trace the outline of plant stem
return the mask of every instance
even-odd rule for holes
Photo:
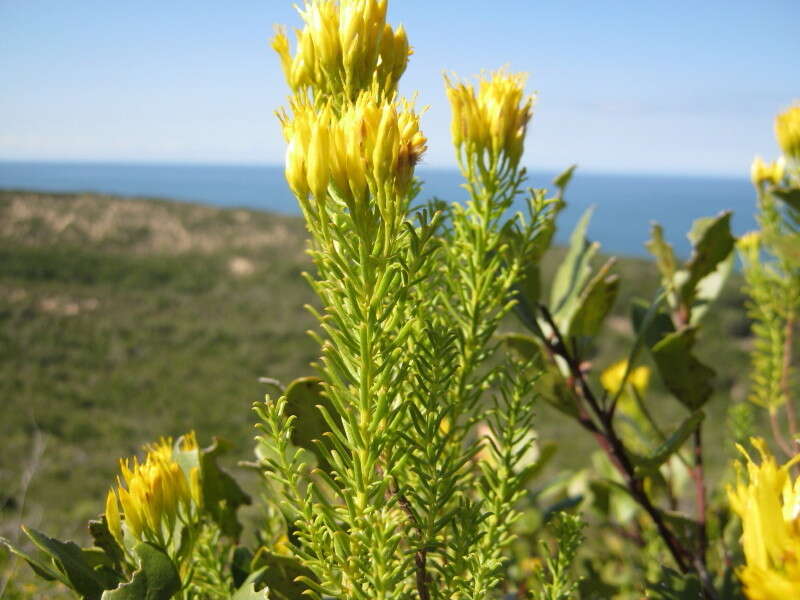
[[[551,351],[560,356],[566,363],[574,380],[578,382],[580,394],[589,406],[598,422],[599,426],[590,420],[588,427],[584,419],[578,419],[583,426],[593,433],[601,446],[622,475],[630,494],[650,517],[679,569],[683,573],[690,573],[693,569],[698,575],[702,585],[704,597],[710,600],[716,600],[717,595],[705,566],[705,559],[683,546],[675,534],[669,528],[661,512],[654,505],[644,489],[643,480],[637,475],[623,442],[616,432],[613,425],[613,412],[602,408],[590,387],[580,366],[580,361],[570,352],[562,334],[547,307],[540,304],[540,309],[545,319],[551,328],[556,339],[555,343],[547,341]],[[705,515],[705,505],[703,500],[703,515]],[[703,499],[705,499],[704,483],[703,488]]]
[[[696,503],[698,534],[698,559],[704,570],[706,569],[706,557],[708,545],[706,520],[707,506],[706,490],[704,472],[702,434],[702,430],[699,425],[693,434],[694,458],[694,467],[692,470],[695,486],[696,494]]]
[[[780,429],[780,425],[778,422],[777,409],[772,407],[769,411],[771,429],[776,442],[787,458],[791,458],[794,454]]]
[[[559,329],[546,306],[540,304],[540,310],[553,331],[557,341],[555,345],[551,344],[551,349],[565,360],[574,379],[578,382],[581,395],[592,410],[600,425],[591,430],[620,472],[632,496],[652,519],[676,564],[682,572],[687,574],[690,570],[685,557],[689,554],[666,524],[661,514],[652,502],[644,490],[641,479],[636,476],[635,470],[622,441],[614,430],[610,415],[602,409],[588,384],[578,362],[569,351]]]
[[[797,435],[797,422],[795,410],[791,393],[790,379],[793,355],[793,342],[795,323],[795,317],[789,317],[786,322],[781,384],[782,391],[786,399],[785,404],[785,408],[789,429],[792,439]]]
[[[415,556],[416,584],[420,600],[430,600],[430,592],[428,589],[428,584],[429,578],[427,574],[427,549],[424,548],[416,551]],[[406,513],[412,526],[421,537],[422,533],[420,525],[411,507],[410,503],[404,494],[400,493],[394,481],[389,489],[389,493],[396,496],[401,509]]]

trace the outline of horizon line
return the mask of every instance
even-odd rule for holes
[[[194,168],[211,167],[268,168],[283,169],[283,163],[252,161],[165,159],[146,159],[48,158],[10,158],[0,156],[0,164],[57,165],[82,165],[148,167],[187,167]],[[749,173],[736,174],[731,172],[711,171],[706,172],[692,171],[637,169],[609,169],[586,167],[573,163],[576,167],[576,174],[584,174],[596,176],[610,176],[623,177],[627,176],[719,179],[749,180]],[[455,165],[434,164],[428,165],[422,163],[417,166],[418,171],[458,172],[459,168]],[[537,173],[558,174],[564,172],[570,165],[559,167],[544,166],[534,167],[525,165],[529,173]]]

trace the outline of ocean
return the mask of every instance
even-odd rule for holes
[[[567,208],[561,217],[557,241],[564,242],[580,215],[587,207],[594,206],[595,210],[590,229],[590,238],[601,243],[604,252],[620,255],[647,256],[645,245],[652,221],[661,222],[667,239],[679,255],[686,256],[690,249],[686,235],[694,219],[717,214],[724,210],[734,210],[733,231],[740,234],[754,227],[755,199],[752,187],[746,178],[650,175],[628,175],[585,173],[578,170],[567,192]],[[262,166],[27,162],[0,162],[0,188],[68,192],[86,191],[204,203],[224,207],[242,207],[288,214],[299,214],[296,202],[287,187],[280,166]],[[424,183],[421,199],[434,196],[451,201],[462,201],[466,193],[460,186],[462,179],[456,170],[420,168],[417,173]],[[550,186],[555,173],[532,171],[528,183],[535,187]]]

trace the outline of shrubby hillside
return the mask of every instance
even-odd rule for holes
[[[117,457],[135,454],[141,445],[160,435],[178,435],[193,428],[204,442],[216,434],[234,444],[230,465],[251,455],[253,416],[250,406],[269,390],[258,378],[270,377],[285,381],[314,372],[309,364],[316,359],[315,343],[303,332],[316,325],[304,307],[314,297],[300,273],[311,266],[304,252],[305,233],[301,219],[240,209],[222,209],[169,201],[88,194],[44,194],[21,191],[2,191],[0,195],[0,427],[4,450],[0,455],[0,535],[16,539],[20,520],[62,538],[85,539],[86,533],[74,528],[103,510],[99,503],[117,468]],[[739,276],[733,276],[714,310],[697,352],[718,367],[717,394],[709,406],[707,449],[714,480],[722,467],[727,405],[745,398],[747,352],[750,342]],[[623,286],[600,351],[607,363],[621,359],[631,330],[625,308],[631,296],[651,297],[657,287],[656,272],[644,259],[622,258],[619,264]],[[586,455],[595,449],[586,435],[571,435],[573,425],[558,413],[542,405],[535,423],[543,442],[563,442],[551,470],[584,464]],[[676,405],[666,401],[652,408],[668,417]],[[544,271],[553,270],[558,257],[548,256]],[[26,566],[18,574],[28,578]]]

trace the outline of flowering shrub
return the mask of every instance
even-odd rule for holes
[[[473,83],[445,76],[454,148],[469,197],[465,203],[415,203],[422,186],[414,173],[428,146],[416,108],[396,91],[412,51],[405,30],[387,23],[387,0],[306,0],[294,49],[283,28],[272,39],[292,95],[279,117],[287,144],[285,177],[304,215],[315,272],[305,276],[320,299],[317,376],[298,379],[254,407],[259,420],[254,462],[243,465],[258,472],[265,490],[259,529],[243,540],[237,509],[252,500],[216,462],[222,445],[200,448],[193,434],[148,446],[144,460],[125,460],[100,519],[89,524],[95,546],[86,549],[25,529],[37,553],[9,546],[39,574],[89,599],[336,598],[341,600],[532,598],[787,598],[800,593],[798,483],[792,483],[796,452],[794,336],[800,301],[800,107],[779,115],[775,130],[784,155],[772,164],[756,158],[751,173],[758,196],[761,229],[736,241],[730,230],[730,212],[698,220],[691,229],[692,255],[681,263],[655,224],[649,244],[662,286],[657,296],[631,305],[632,345],[599,375],[594,371],[598,344],[621,285],[614,259],[595,265],[599,247],[587,239],[590,211],[580,220],[552,282],[542,281],[541,258],[550,248],[574,167],[555,178],[553,191],[529,187],[521,160],[536,97],[525,92],[526,76],[502,70],[483,74]],[[789,461],[780,468],[762,440],[754,442],[762,458],[726,495],[706,484],[703,441],[704,408],[712,397],[714,370],[696,356],[705,318],[731,271],[739,248],[756,336],[750,401],[768,409],[774,441]],[[543,480],[555,447],[538,442],[535,426],[540,403],[553,405],[598,444],[582,470]],[[651,381],[658,377],[682,413],[678,423],[667,422],[653,408]],[[736,438],[748,437],[747,405],[732,407]]]

